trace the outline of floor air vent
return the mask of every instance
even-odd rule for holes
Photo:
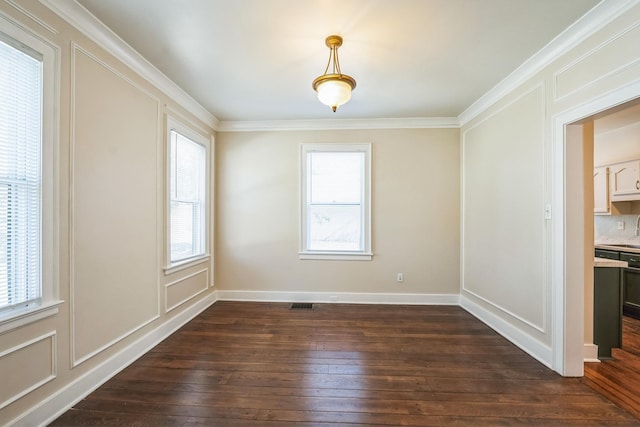
[[[298,309],[309,310],[313,309],[313,304],[311,303],[292,303],[290,308],[293,309]]]

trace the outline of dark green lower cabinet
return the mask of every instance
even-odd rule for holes
[[[594,343],[598,345],[598,359],[611,359],[611,349],[621,347],[622,343],[622,292],[621,269],[613,267],[596,267],[594,270]]]

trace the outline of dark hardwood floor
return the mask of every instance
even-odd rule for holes
[[[581,378],[564,378],[549,370],[459,307],[319,304],[312,310],[289,310],[289,304],[218,302],[61,416],[53,426],[356,426],[617,426],[639,426],[638,420],[584,384]]]
[[[606,360],[599,363],[585,363],[585,383],[602,394],[621,407],[626,409],[640,420],[640,320],[629,317],[623,315],[622,349],[612,349],[613,360]]]

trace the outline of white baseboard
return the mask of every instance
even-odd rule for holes
[[[201,300],[156,328],[122,350],[61,389],[8,424],[15,427],[47,425],[53,421],[78,402],[137,359],[214,303],[216,302],[216,293],[212,292]]]
[[[585,342],[583,349],[583,358],[584,362],[601,362],[598,358],[598,346],[595,344],[586,344]]]
[[[245,291],[217,290],[217,299],[223,301],[243,301],[266,302],[299,302],[332,303],[375,304],[431,305],[459,305],[459,294],[426,294],[392,293],[354,293],[332,292],[284,292],[262,291]]]
[[[493,329],[534,358],[546,366],[552,369],[552,351],[551,347],[545,345],[488,310],[474,302],[462,294],[460,297],[460,305],[471,314]]]

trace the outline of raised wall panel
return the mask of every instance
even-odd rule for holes
[[[5,2],[27,16],[46,30],[55,35],[59,34],[59,32],[56,28],[45,21],[36,15],[32,13],[26,8],[19,4],[14,0],[5,0]]]
[[[559,71],[555,75],[555,96],[556,100],[566,97],[596,83],[601,80],[624,71],[634,66],[640,67],[640,28],[640,22],[620,33],[598,46]]]
[[[542,85],[538,85],[463,133],[463,188],[464,194],[463,217],[463,266],[462,289],[505,314],[543,332],[545,327],[544,241],[543,199],[544,177],[544,91]]]
[[[0,410],[6,406],[25,395],[52,380],[56,377],[56,332],[51,332],[14,347],[0,352]]]
[[[86,51],[74,45],[73,68],[71,166],[72,170],[71,207],[72,254],[71,261],[72,345],[74,366],[86,360],[150,322],[159,315],[158,264],[158,173],[159,169],[158,152],[163,145],[159,136],[159,101]]]
[[[208,278],[208,269],[204,269],[202,270],[170,283],[165,286],[165,311],[168,312],[179,306],[185,302],[207,290],[209,281]]]

